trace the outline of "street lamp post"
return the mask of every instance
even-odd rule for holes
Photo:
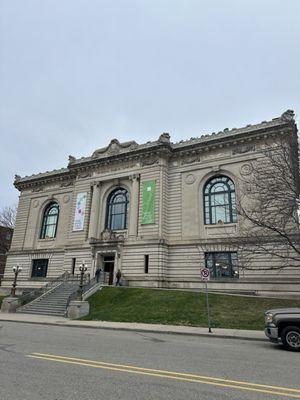
[[[79,267],[80,274],[80,278],[79,293],[79,300],[82,301],[83,299],[83,282],[84,274],[87,270],[87,267],[84,261],[83,260]]]
[[[15,297],[17,283],[17,279],[18,275],[22,270],[22,268],[18,263],[16,267],[15,265],[13,268],[14,276],[14,280],[12,286],[11,293],[11,297]]]

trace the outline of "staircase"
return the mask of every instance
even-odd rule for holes
[[[66,281],[60,283],[55,287],[34,300],[17,309],[17,313],[38,314],[44,315],[59,316],[64,317],[66,313],[66,310],[69,297],[73,294],[78,290],[78,282]]]

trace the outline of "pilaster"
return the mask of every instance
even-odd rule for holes
[[[97,236],[98,221],[99,217],[100,201],[101,187],[101,183],[99,182],[95,182],[94,181],[92,190],[93,190],[92,196],[92,200],[90,216],[89,229],[89,233],[88,237],[91,238],[96,238]]]
[[[131,189],[130,206],[130,214],[129,229],[128,231],[129,237],[137,237],[138,233],[138,225],[139,203],[139,181],[140,177],[139,174],[134,174],[129,177],[132,183]]]

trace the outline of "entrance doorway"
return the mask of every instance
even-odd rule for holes
[[[103,268],[104,272],[109,274],[108,283],[109,285],[113,285],[114,271],[114,264],[115,256],[113,255],[109,256],[103,256]]]

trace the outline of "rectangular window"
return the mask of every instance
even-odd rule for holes
[[[210,268],[211,278],[238,278],[239,274],[237,256],[237,252],[211,252],[209,253],[205,253],[205,262],[206,268]]]
[[[149,255],[144,255],[144,273],[147,274],[148,274],[149,268]]]
[[[34,259],[36,260],[32,260],[32,270],[31,277],[38,278],[45,278],[47,275],[48,263],[48,259]]]

